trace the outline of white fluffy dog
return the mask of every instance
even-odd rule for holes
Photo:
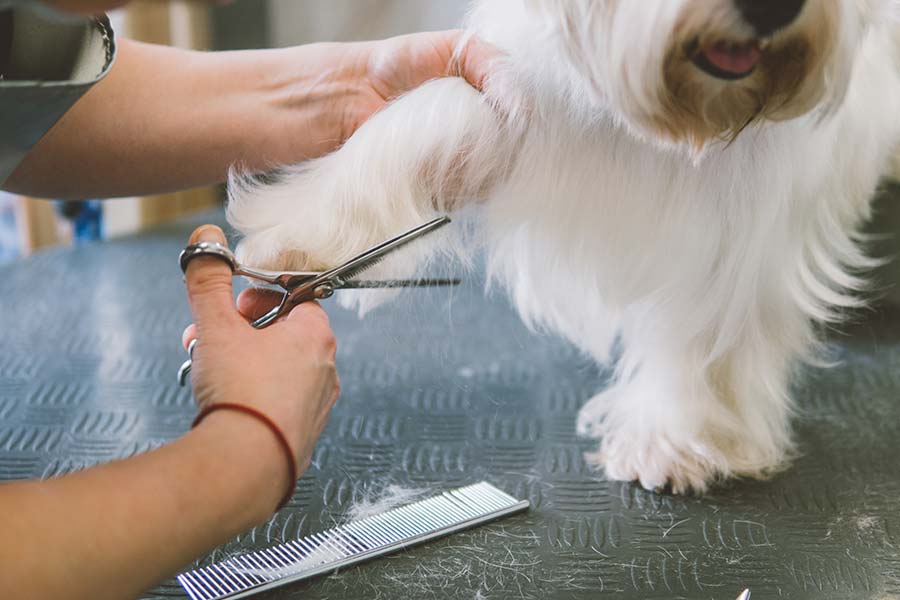
[[[647,489],[670,485],[675,492],[702,491],[717,476],[763,476],[782,464],[791,447],[789,381],[796,362],[815,358],[815,323],[838,319],[841,309],[858,303],[852,293],[862,283],[853,273],[869,263],[853,240],[881,175],[885,175],[900,141],[900,3],[896,0],[479,0],[473,5],[469,30],[507,52],[482,96],[459,79],[437,80],[402,98],[371,120],[332,156],[287,169],[278,182],[263,184],[236,178],[231,188],[230,222],[246,236],[238,251],[242,261],[263,267],[304,269],[329,267],[434,215],[476,205],[478,237],[487,249],[491,275],[505,284],[525,321],[558,331],[602,363],[616,339],[622,343],[615,384],[585,404],[578,420],[578,432],[602,438],[595,460],[612,479],[639,480]],[[377,275],[409,275],[418,267],[427,250],[396,255]],[[385,299],[383,294],[357,297],[362,311]]]

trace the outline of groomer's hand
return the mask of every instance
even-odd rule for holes
[[[335,50],[343,52],[355,66],[349,71],[337,70],[350,76],[350,80],[359,84],[347,88],[356,90],[356,94],[349,96],[343,110],[344,115],[340,140],[345,140],[372,115],[386,106],[388,102],[414,89],[431,80],[446,77],[462,77],[476,89],[483,90],[496,60],[503,56],[499,50],[475,37],[469,38],[457,56],[456,49],[465,38],[462,30],[449,31],[416,33],[379,41],[334,46]]]
[[[215,258],[201,257],[191,261],[186,272],[187,291],[195,323],[185,331],[185,343],[196,337],[198,342],[194,352],[191,379],[196,400],[201,407],[224,402],[248,405],[270,417],[284,432],[294,451],[301,471],[308,466],[315,445],[327,421],[329,413],[339,394],[340,388],[335,366],[336,343],[326,313],[315,303],[300,304],[283,320],[264,330],[255,330],[237,310],[232,294],[232,273],[225,263]],[[207,225],[196,230],[191,237],[190,244],[203,241],[227,243],[220,228]],[[211,414],[209,418],[253,419],[240,413],[222,411]],[[286,461],[273,444],[273,460]]]

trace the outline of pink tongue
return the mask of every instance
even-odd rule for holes
[[[757,43],[751,43],[740,46],[730,46],[722,41],[704,49],[704,55],[709,62],[720,70],[737,75],[746,74],[753,70],[761,60],[761,52]]]

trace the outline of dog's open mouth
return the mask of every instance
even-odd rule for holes
[[[750,76],[755,70],[762,58],[762,49],[760,40],[754,39],[740,42],[722,40],[704,44],[696,43],[690,55],[695,65],[708,74],[719,79],[730,80],[738,80]]]

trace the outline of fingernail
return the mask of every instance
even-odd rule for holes
[[[203,225],[195,230],[191,235],[189,243],[192,244],[196,244],[202,242],[215,242],[223,244],[227,243],[224,233],[220,228],[214,225]]]

